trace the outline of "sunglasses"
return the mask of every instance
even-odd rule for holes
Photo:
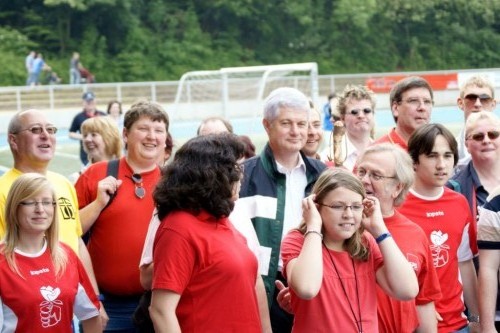
[[[463,98],[469,103],[475,103],[479,97],[481,104],[485,104],[491,102],[492,99],[493,98],[486,94],[479,94],[481,95],[473,94],[468,94]]]
[[[367,115],[373,112],[372,109],[368,108],[363,108],[365,109],[353,109],[346,113],[353,115],[353,116],[357,116],[360,112],[362,112],[366,115]]]
[[[486,135],[487,135],[490,140],[494,140],[498,138],[500,135],[500,131],[489,131],[485,133],[478,133],[472,134],[468,136],[468,139],[471,139],[475,141],[482,142],[484,139]]]
[[[146,192],[143,186],[143,180],[141,175],[137,173],[133,173],[131,177],[128,177],[133,181],[135,186],[135,190],[134,192],[136,196],[140,199],[144,198]]]

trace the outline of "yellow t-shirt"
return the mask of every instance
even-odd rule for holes
[[[82,234],[78,208],[78,202],[75,190],[73,186],[67,178],[57,173],[47,171],[46,177],[54,187],[57,198],[58,205],[59,237],[60,241],[68,245],[78,254],[79,239]],[[23,173],[13,167],[0,177],[0,238],[4,237],[6,228],[5,215],[5,208],[7,195],[13,182]]]

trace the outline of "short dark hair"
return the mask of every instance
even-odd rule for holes
[[[458,153],[457,142],[452,133],[442,124],[433,124],[425,124],[419,128],[413,133],[408,142],[408,152],[412,159],[414,164],[418,164],[420,155],[427,155],[431,153],[438,135],[442,135],[448,143],[454,156],[454,167],[457,163],[459,158]]]
[[[193,214],[197,214],[203,210],[218,219],[229,215],[234,207],[233,194],[233,186],[242,178],[242,171],[237,163],[244,153],[244,145],[236,135],[228,133],[221,133],[195,137],[186,142],[176,153],[173,161],[165,167],[163,175],[154,192],[154,198],[159,218],[162,219],[171,212],[180,210],[187,211]]]
[[[431,86],[426,80],[421,77],[415,76],[411,76],[400,80],[391,88],[390,95],[390,106],[391,110],[394,103],[400,103],[402,100],[402,94],[409,90],[416,88],[424,88],[428,90],[430,94],[432,101],[433,99],[433,91]],[[396,123],[397,123],[397,117],[393,116]]]

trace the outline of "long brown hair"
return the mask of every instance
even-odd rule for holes
[[[328,168],[319,177],[312,190],[312,194],[316,194],[316,202],[322,202],[327,195],[338,188],[345,188],[361,195],[363,199],[367,196],[366,195],[362,182],[349,172],[341,169],[332,169]],[[364,261],[368,260],[369,254],[369,248],[365,245],[362,234],[364,229],[361,226],[350,238],[344,241],[343,247],[346,252],[348,252],[353,259]],[[305,221],[302,221],[298,229],[303,235],[306,231],[306,226]],[[324,228],[321,229],[324,233]]]

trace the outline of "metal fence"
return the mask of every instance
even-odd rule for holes
[[[176,97],[179,81],[161,81],[156,82],[110,83],[102,83],[75,85],[53,85],[30,87],[19,86],[15,87],[0,87],[0,112],[8,111],[13,112],[33,108],[51,111],[79,108],[82,92],[89,90],[94,91],[100,103],[106,103],[112,100],[119,100],[125,105],[129,105],[138,99],[143,98],[149,99],[165,105],[173,105]],[[425,75],[433,74],[466,73],[499,73],[499,68],[493,69],[459,70],[424,72],[376,73],[331,75],[318,75],[319,96],[323,97],[334,91],[341,91],[346,84],[366,84],[368,79],[381,78],[388,76]],[[278,86],[292,86],[303,90],[309,87],[307,76],[274,77],[272,83],[266,86],[266,93]],[[238,78],[234,85],[245,85],[250,84]],[[234,99],[249,100],[255,96],[247,96],[242,95]],[[496,87],[500,86],[499,82],[495,82]],[[231,95],[229,91],[224,93]]]

